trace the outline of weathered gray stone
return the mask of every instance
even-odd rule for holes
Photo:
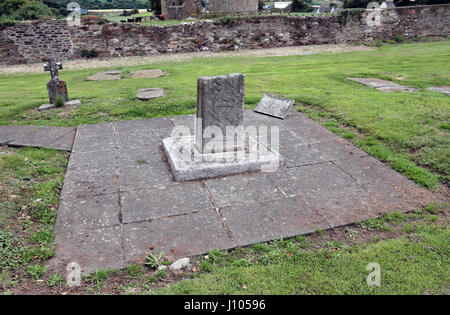
[[[376,78],[349,78],[349,80],[352,80],[361,83],[365,85],[376,89],[383,92],[413,92],[417,91],[416,89],[408,87],[388,81]]]
[[[287,196],[304,196],[308,194],[315,194],[322,191],[327,192],[343,186],[347,186],[356,185],[356,181],[351,177],[330,162],[300,167],[289,168],[285,168],[273,173],[269,173],[268,175],[273,181],[276,186]]]
[[[150,251],[158,253],[162,251],[172,259],[205,253],[214,248],[223,249],[292,236],[372,218],[388,212],[413,210],[434,200],[435,194],[418,186],[350,144],[300,114],[293,112],[284,120],[245,111],[246,124],[274,126],[280,128],[280,154],[285,155],[285,162],[282,168],[272,173],[247,173],[195,182],[175,183],[160,143],[161,138],[169,134],[172,128],[189,122],[189,118],[177,117],[79,126],[75,143],[78,148],[72,152],[61,194],[61,200],[55,229],[58,243],[57,259],[63,262],[78,261],[85,269],[117,268],[133,262],[142,263]],[[218,174],[214,171],[204,171],[206,176]],[[189,144],[196,147],[192,135]],[[4,128],[0,127],[0,138]]]
[[[440,87],[429,87],[428,90],[436,92],[439,92],[444,94],[448,96],[450,96],[450,86],[442,86]]]
[[[220,208],[228,206],[243,204],[248,204],[268,200],[278,199],[284,196],[282,194],[265,174],[257,173],[259,174],[247,174],[240,176],[230,176],[217,179],[207,180],[206,185],[211,194],[216,206]]]
[[[115,226],[102,229],[85,231],[77,231],[75,228],[72,232],[56,233],[55,241],[56,247],[56,256],[49,262],[53,265],[59,265],[65,268],[69,262],[76,262],[80,265],[82,274],[86,274],[101,268],[106,269],[124,269],[124,253],[122,247],[122,226]]]
[[[91,75],[86,79],[89,81],[103,81],[120,80],[122,77],[122,71],[118,70],[116,71],[109,71],[96,73],[92,75]]]
[[[243,125],[244,100],[245,96],[245,76],[241,74],[231,74],[222,76],[208,77],[202,77],[198,78],[198,96],[197,107],[195,144],[200,153],[214,153],[209,150],[204,150],[210,142],[216,142],[215,148],[221,152],[220,148],[224,149],[228,148],[234,151],[234,145],[235,139],[231,139],[232,145],[226,142],[227,128],[235,128]]]
[[[251,244],[277,239],[291,237],[291,236],[313,232],[313,226],[317,229],[323,228],[327,225],[313,209],[310,205],[300,198],[284,198],[281,199],[246,205],[236,206],[222,209],[223,217],[230,231],[233,238],[238,246],[245,246]]]
[[[164,89],[160,88],[149,88],[145,89],[139,89],[137,94],[137,98],[142,101],[145,101],[150,100],[155,98],[159,98],[164,96]]]
[[[190,259],[188,258],[183,258],[179,259],[170,265],[169,268],[173,270],[180,270],[189,266],[190,264]]]
[[[51,148],[59,149],[60,140],[65,137],[74,132],[76,128],[68,127],[60,127],[44,126],[34,130],[34,131],[21,136],[8,143],[8,145],[13,146],[19,147],[26,146],[36,147]],[[55,146],[51,145],[55,142]]]
[[[288,99],[281,97],[265,94],[264,95],[254,110],[256,112],[272,116],[283,119],[285,119],[289,113],[295,101],[292,99]]]
[[[357,148],[342,138],[338,138],[338,139],[330,141],[325,142],[321,142],[310,146],[315,149],[319,152],[321,159],[328,161],[336,161],[353,157],[363,157],[368,155],[367,153]]]
[[[140,70],[133,72],[128,76],[131,78],[136,78],[140,79],[149,78],[156,78],[161,77],[165,75],[164,71],[163,71],[159,69],[152,69],[148,70]]]
[[[117,192],[114,193],[104,194],[87,198],[78,198],[74,196],[65,195],[60,201],[57,218],[55,226],[55,232],[60,233],[76,231],[76,232],[87,231],[116,226],[120,224],[119,216],[120,214],[120,208],[118,202],[119,197]]]
[[[57,64],[53,59],[49,59],[49,62],[46,64],[44,64],[44,70],[50,72],[51,76],[51,80],[48,82],[47,87],[49,98],[51,104],[55,104],[58,97],[62,97],[66,103],[69,99],[68,96],[67,87],[65,81],[60,80],[58,76],[58,70],[62,70],[62,64],[58,62]]]
[[[168,257],[178,258],[206,253],[213,249],[228,249],[235,246],[228,235],[218,214],[215,210],[209,210],[188,215],[171,217],[163,220],[155,220],[138,223],[126,224],[123,227],[124,231],[124,245],[127,263],[144,261],[150,251],[158,253],[162,251]]]
[[[121,193],[121,204],[123,208],[123,223],[135,222],[172,216],[177,215],[189,214],[201,210],[212,209],[213,205],[209,198],[207,190],[198,183],[193,182],[180,185],[179,184],[148,188],[143,187],[143,189],[126,191]]]
[[[56,105],[54,104],[43,104],[37,109],[40,111],[42,111],[50,109],[56,108]],[[81,105],[81,101],[79,100],[72,100],[64,103],[64,106],[74,106]]]
[[[46,110],[54,108],[56,108],[56,105],[54,104],[43,104],[37,109],[40,111]]]
[[[29,125],[25,125],[27,126],[0,126],[0,145],[5,145],[14,140],[17,139],[23,138],[28,134],[40,128],[39,126]]]
[[[247,151],[241,150],[230,152],[202,154],[197,150],[194,137],[171,138],[164,139],[163,147],[169,162],[172,173],[176,181],[182,181],[225,176],[247,172],[264,171],[270,171],[278,169],[280,165],[281,158],[278,152],[274,152],[267,150],[259,152],[255,151]]]
[[[63,105],[68,106],[76,106],[81,105],[81,101],[77,99],[73,100],[70,100],[64,103],[66,104]]]

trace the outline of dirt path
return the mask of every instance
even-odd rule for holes
[[[133,66],[150,64],[168,62],[179,62],[195,58],[204,58],[227,57],[237,56],[246,57],[262,57],[279,56],[302,55],[321,53],[332,53],[362,51],[376,50],[376,47],[360,46],[356,46],[343,44],[341,45],[318,45],[296,46],[277,48],[232,51],[226,52],[199,52],[189,53],[167,54],[142,57],[137,56],[129,57],[118,57],[107,59],[96,59],[88,60],[84,59],[65,61],[63,64],[65,70],[71,70],[95,68],[105,68],[121,66]],[[38,64],[18,65],[7,66],[5,65],[0,65],[0,74],[23,73],[43,73],[42,63],[36,63]]]

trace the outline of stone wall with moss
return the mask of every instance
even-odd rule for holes
[[[404,7],[380,11],[381,17],[379,26],[368,24],[369,12],[362,10],[344,11],[336,15],[312,16],[259,16],[225,17],[212,21],[202,21],[169,26],[142,26],[138,24],[106,23],[92,18],[84,19],[80,27],[68,27],[65,20],[58,20],[16,24],[0,29],[0,63],[5,64],[31,63],[40,62],[49,57],[59,60],[77,59],[86,56],[96,56],[103,58],[122,56],[136,56],[203,51],[216,51],[267,48],[315,44],[334,44],[354,42],[373,41],[380,39],[393,39],[400,36],[404,38],[450,35],[450,5],[436,5],[430,6]]]

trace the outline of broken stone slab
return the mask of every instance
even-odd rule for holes
[[[163,71],[159,69],[151,69],[149,70],[141,70],[133,72],[128,76],[131,78],[143,79],[146,78],[156,78],[161,77],[165,75],[164,71]]]
[[[450,96],[450,86],[443,86],[439,87],[429,87],[428,90],[436,92],[442,93],[448,96]]]
[[[415,92],[418,90],[416,89],[405,86],[392,82],[376,78],[348,78],[348,79],[365,85],[376,89],[382,92]]]
[[[289,99],[272,95],[264,94],[258,105],[254,110],[256,112],[279,118],[284,119],[286,118],[295,101],[293,99]]]
[[[48,110],[49,109],[56,108],[56,105],[54,104],[43,104],[37,109],[40,111]],[[65,102],[64,105],[65,106],[76,106],[81,105],[81,101],[77,99],[78,100],[73,100]]]
[[[142,101],[145,101],[150,100],[155,98],[159,98],[164,96],[164,89],[160,88],[150,88],[146,89],[139,89],[137,94],[137,98]]]
[[[118,80],[122,79],[122,71],[120,70],[112,70],[114,71],[99,72],[89,76],[87,79],[89,81],[97,81],[114,80]]]
[[[189,266],[190,264],[190,259],[188,258],[183,258],[179,259],[169,266],[170,269],[175,270],[180,270]]]

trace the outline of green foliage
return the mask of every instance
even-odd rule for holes
[[[149,266],[154,269],[155,269],[162,265],[163,256],[163,252],[158,253],[160,254],[155,254],[151,252],[150,252],[148,256],[146,258],[146,262],[145,264]]]
[[[0,16],[2,20],[35,20],[43,18],[50,18],[55,17],[59,14],[58,10],[50,8],[41,1],[37,0],[3,0],[0,4]]]
[[[292,4],[290,4],[291,8],[290,12],[311,12],[313,11],[313,7],[309,5],[306,1],[302,0],[293,0]]]
[[[150,2],[150,7],[155,16],[158,15],[162,14],[161,4],[161,0],[149,0]]]
[[[360,21],[362,17],[362,13],[366,10],[362,9],[356,8],[350,8],[352,9],[348,9],[340,11],[339,11],[337,15],[338,21],[341,26],[345,26],[347,23],[349,18],[351,18],[353,20]]]
[[[64,277],[57,273],[56,273],[52,275],[48,278],[47,284],[50,287],[62,286],[65,282],[65,281]]]
[[[57,108],[60,107],[64,106],[65,102],[65,100],[63,96],[59,94],[55,97],[55,105]]]
[[[87,49],[83,49],[81,52],[81,57],[84,58],[89,59],[98,57],[99,53],[94,49],[89,50]]]
[[[9,268],[15,269],[19,266],[21,257],[19,248],[17,245],[17,241],[14,237],[12,233],[0,230],[0,269]]]
[[[48,270],[49,266],[44,264],[36,264],[34,265],[29,265],[27,268],[27,274],[32,278],[35,280],[38,280],[42,278]]]

